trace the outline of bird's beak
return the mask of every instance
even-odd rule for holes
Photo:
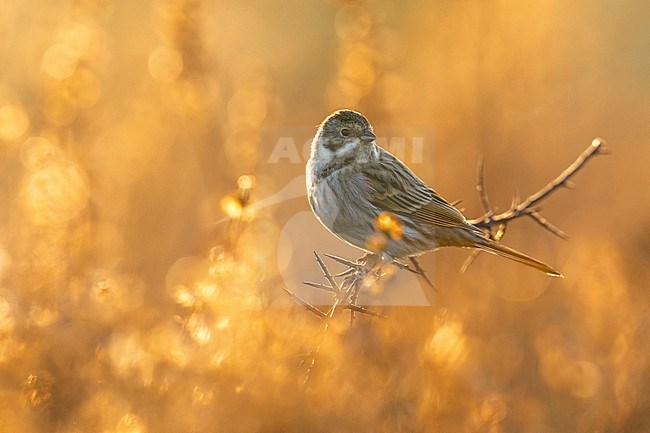
[[[360,140],[364,142],[371,142],[377,139],[376,135],[371,131],[370,130],[367,130],[360,136]]]

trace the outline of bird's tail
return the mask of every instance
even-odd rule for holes
[[[563,275],[546,264],[511,248],[489,239],[485,239],[481,242],[476,244],[475,246],[480,249],[512,260],[521,263],[539,270],[551,276],[558,277],[563,277]]]

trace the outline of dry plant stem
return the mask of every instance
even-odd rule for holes
[[[421,266],[418,261],[416,257],[408,257],[413,266],[407,264],[398,259],[388,259],[388,263],[392,264],[400,269],[408,271],[420,276],[424,279],[431,288],[436,289],[434,285],[429,278],[427,273]]]
[[[330,286],[321,283],[317,283],[308,281],[303,281],[303,284],[312,287],[326,291],[330,292],[334,292],[334,289]]]
[[[569,179],[577,173],[586,163],[589,159],[598,154],[605,154],[608,152],[604,139],[596,138],[586,150],[567,168],[557,177],[543,188],[530,196],[521,203],[519,193],[514,194],[512,205],[509,210],[500,214],[496,214],[490,204],[484,183],[484,174],[485,158],[480,156],[477,168],[477,191],[484,214],[481,218],[468,221],[485,230],[487,236],[495,240],[500,240],[505,233],[507,223],[522,216],[528,216],[547,230],[562,239],[567,240],[568,235],[541,215],[540,210],[534,206],[546,198],[554,191],[562,187],[573,189],[574,185]],[[474,249],[461,268],[461,272],[465,272],[474,261],[481,251]],[[496,233],[491,233],[496,225],[498,228]]]
[[[478,178],[479,182],[477,189],[485,213],[482,217],[468,222],[481,228],[490,229],[495,226],[502,223],[507,223],[522,216],[540,212],[534,207],[546,198],[553,192],[561,187],[566,187],[572,190],[573,184],[568,180],[572,177],[584,166],[589,159],[598,154],[605,154],[608,152],[604,139],[596,138],[586,150],[566,169],[557,177],[543,188],[531,195],[522,202],[517,199],[508,211],[495,215],[491,208],[485,210],[485,206],[489,206],[483,182],[483,163],[479,164],[479,174]],[[537,221],[550,231],[553,232],[546,223],[546,219],[542,224],[538,219]]]
[[[549,221],[545,218],[538,212],[538,211],[534,210],[529,213],[529,215],[532,219],[546,229],[550,231],[557,236],[565,240],[569,240],[569,236],[563,231]]]
[[[410,260],[415,268],[415,273],[421,276],[433,290],[437,291],[434,284],[433,283],[428,276],[428,275],[425,270],[421,266],[418,261],[415,257],[411,257]]]
[[[361,285],[361,280],[358,279],[353,276],[350,276],[354,280],[350,283],[353,284],[352,291],[352,293],[350,297],[350,302],[352,305],[356,305],[358,300],[358,295]],[[354,325],[353,324],[355,319],[355,311],[351,309],[350,316],[350,320],[349,318],[350,326]]]
[[[326,266],[320,257],[317,252],[314,251],[314,253],[316,260],[322,271],[325,277],[336,294],[339,295],[341,294],[341,290]]]
[[[361,269],[361,267],[358,262],[353,262],[343,258],[333,255],[332,254],[324,253],[325,256],[329,258],[347,266],[352,270],[356,270]]]
[[[477,185],[476,187],[480,202],[483,209],[484,214],[489,214],[492,209],[490,205],[488,196],[484,186],[484,176],[485,156],[481,155],[478,162],[477,169]]]
[[[355,322],[355,313],[359,313],[374,317],[386,318],[385,316],[361,306],[357,305],[359,292],[366,277],[373,275],[383,263],[379,256],[367,255],[353,262],[343,258],[329,254],[325,254],[326,257],[349,267],[346,271],[334,277],[318,253],[314,252],[316,260],[323,274],[329,285],[316,282],[304,281],[307,286],[326,291],[334,295],[334,301],[326,313],[322,311],[297,295],[285,288],[284,289],[295,301],[323,321],[322,339],[326,337],[329,326],[329,320],[333,318],[337,309],[345,309],[350,311],[350,326]],[[316,359],[322,343],[319,343],[313,351],[307,355],[302,356],[301,366],[307,362],[307,369],[303,385],[307,383],[312,370],[316,364]],[[336,278],[345,275],[341,284],[337,283]]]
[[[287,294],[299,304],[306,308],[309,311],[315,314],[319,317],[322,318],[326,318],[327,316],[321,311],[320,310],[301,298],[290,291],[284,287],[283,288],[283,289]]]

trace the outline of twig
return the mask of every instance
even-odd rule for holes
[[[481,155],[478,162],[477,169],[477,184],[476,188],[483,211],[486,215],[493,211],[490,205],[488,196],[484,186],[484,178],[485,156]]]
[[[352,279],[350,282],[351,287],[350,302],[351,305],[357,305],[358,298],[358,294],[361,286],[362,280],[358,278],[352,277],[348,277]],[[350,313],[350,317],[349,322],[352,328],[355,318],[355,311],[351,309]]]
[[[322,253],[329,258],[345,265],[353,269],[357,270],[362,268],[362,266],[355,262],[350,261],[341,257],[326,253]]]
[[[433,282],[429,279],[428,275],[425,270],[421,266],[418,260],[414,257],[410,257],[410,260],[414,266],[417,274],[421,276],[434,291],[437,291]]]
[[[483,218],[490,218],[495,214],[490,204],[484,182],[485,160],[485,155],[480,155],[477,167],[477,183],[476,188],[480,203],[482,207],[484,214]],[[474,249],[470,254],[461,267],[461,273],[464,273],[469,268],[481,251],[478,249]],[[491,238],[493,237],[490,230],[486,230],[486,235]]]
[[[492,215],[490,210],[486,211],[482,217],[474,220],[469,220],[470,223],[478,227],[488,229],[500,223],[507,223],[517,218],[534,212],[533,208],[557,189],[562,186],[572,188],[573,184],[568,180],[572,177],[584,166],[586,162],[594,156],[600,154],[605,154],[609,151],[604,140],[600,138],[596,138],[586,150],[566,169],[556,178],[544,187],[521,202],[517,199],[513,202],[513,206],[507,211],[496,215]],[[481,185],[479,189],[484,190],[484,185]]]
[[[340,294],[341,290],[331,274],[326,266],[316,251],[314,251],[314,254],[316,258],[316,260],[323,273],[325,277],[328,281],[333,289],[335,293]]]
[[[386,316],[381,314],[365,308],[356,305],[350,304],[346,304],[343,308],[352,310],[357,312],[375,317],[384,318],[388,317]]]
[[[357,270],[353,268],[349,268],[333,276],[336,278],[341,277],[346,277],[351,276],[356,274]]]
[[[408,264],[398,259],[394,258],[389,262],[393,265],[399,268],[400,269],[408,271],[413,273],[416,274],[418,273],[415,269],[411,268]]]
[[[349,267],[349,269],[337,275],[333,276],[319,254],[314,252],[316,260],[323,274],[329,285],[321,283],[308,281],[302,283],[308,286],[334,294],[334,301],[326,313],[322,311],[287,289],[283,288],[296,302],[323,320],[323,337],[327,334],[329,327],[329,322],[334,316],[337,309],[345,309],[350,311],[350,326],[354,323],[356,313],[364,314],[369,316],[381,318],[385,316],[357,304],[359,292],[364,281],[367,277],[375,272],[375,267],[382,264],[381,257],[375,255],[362,257],[355,262],[333,255],[325,253],[326,257]],[[307,363],[307,368],[303,384],[307,383],[309,377],[316,363],[316,359],[321,346],[320,342],[315,350],[302,360],[301,365]],[[344,277],[343,282],[339,283],[335,279]]]
[[[470,254],[464,262],[462,266],[460,271],[461,273],[465,273],[470,266],[471,266],[478,255],[480,254],[481,250],[477,249],[474,249]]]
[[[324,285],[326,284],[312,282],[308,281],[303,281],[303,285],[304,284],[311,287],[330,292],[334,292],[334,289],[330,286]]]
[[[322,319],[327,318],[326,314],[306,301],[301,298],[290,291],[287,288],[283,287],[283,290],[298,303],[304,307],[309,311],[313,313]]]
[[[567,240],[569,239],[569,236],[563,231],[554,225],[540,214],[538,211],[534,210],[527,214],[536,222],[549,231],[562,239]]]
[[[477,190],[484,215],[477,219],[468,221],[472,224],[485,230],[487,236],[498,241],[505,233],[506,226],[509,222],[522,216],[528,216],[548,231],[563,239],[568,239],[568,235],[541,215],[536,205],[546,198],[553,192],[561,187],[573,189],[575,185],[569,179],[575,175],[593,156],[600,154],[607,154],[609,151],[604,140],[596,137],[585,151],[568,167],[557,177],[543,188],[531,195],[522,202],[518,192],[514,195],[510,209],[505,212],[496,215],[489,202],[484,183],[484,170],[485,162],[483,157],[479,158],[477,170]],[[473,262],[481,250],[474,250],[461,267],[461,272],[465,272]],[[499,227],[496,233],[491,233],[495,225]]]

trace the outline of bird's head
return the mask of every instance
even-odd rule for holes
[[[372,127],[366,118],[361,114],[351,110],[343,109],[335,112],[330,115],[323,121],[319,127],[312,143],[311,155],[312,159],[321,164],[326,163],[335,159],[348,158],[354,158],[358,155],[360,156],[367,153],[364,149],[369,144],[373,143],[377,138],[373,132]]]

